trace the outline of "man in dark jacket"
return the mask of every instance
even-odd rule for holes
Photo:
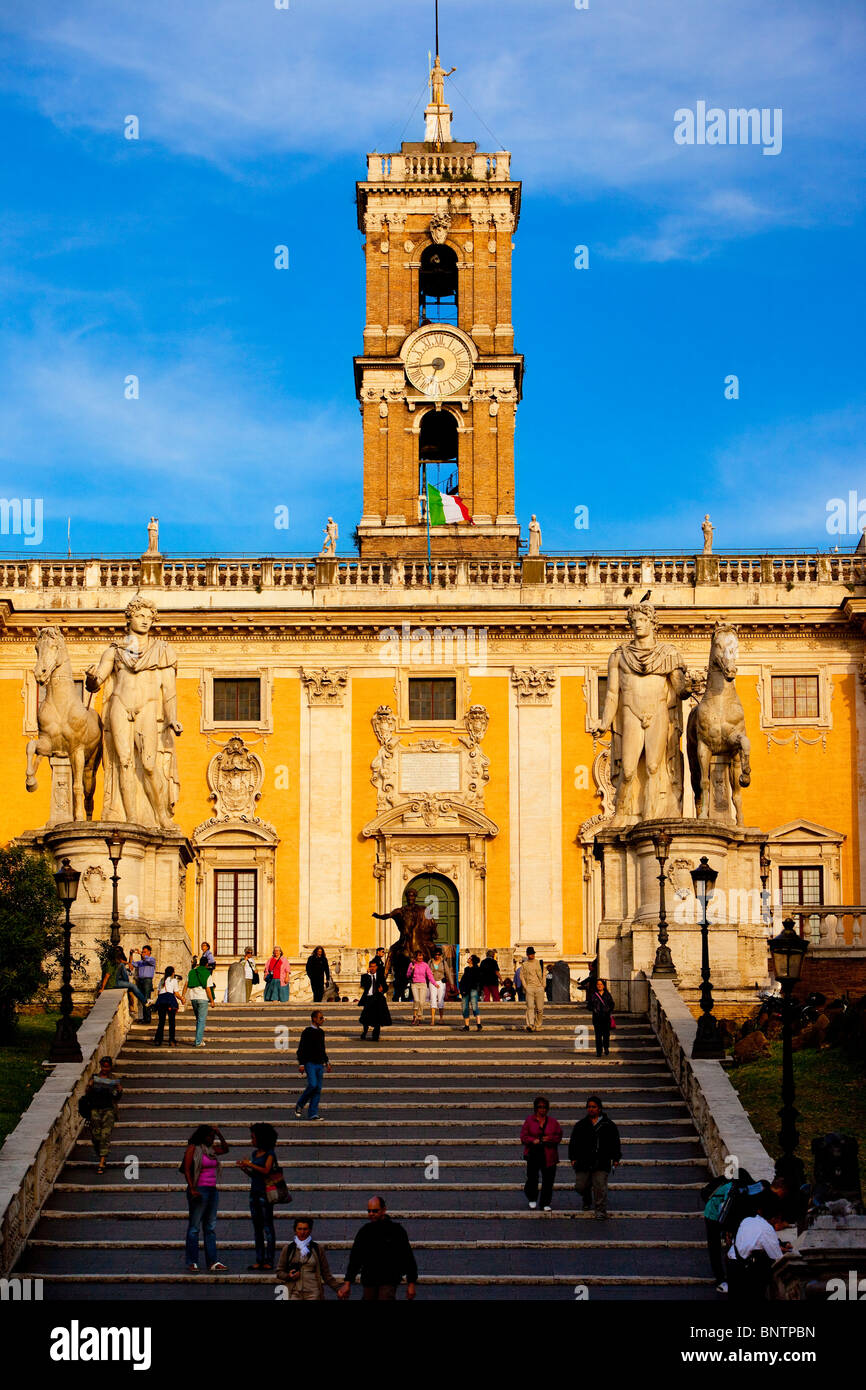
[[[319,1120],[318,1110],[325,1070],[331,1072],[331,1065],[327,1055],[323,1030],[324,1018],[322,1010],[314,1010],[311,1014],[311,1025],[303,1030],[296,1054],[301,1075],[306,1074],[307,1082],[306,1088],[296,1103],[295,1116],[301,1119],[304,1107],[309,1100],[309,1120]]]
[[[388,1216],[384,1199],[375,1194],[368,1201],[368,1223],[357,1232],[351,1252],[344,1282],[337,1295],[342,1299],[349,1298],[354,1280],[360,1274],[364,1300],[395,1300],[397,1288],[405,1275],[407,1282],[407,1299],[414,1299],[418,1274],[416,1261],[405,1229]]]
[[[575,1186],[582,1198],[584,1211],[590,1207],[590,1186],[596,1218],[603,1219],[608,1217],[607,1205],[608,1173],[620,1163],[622,1157],[620,1137],[617,1126],[604,1114],[599,1096],[591,1095],[586,1102],[587,1116],[575,1124],[569,1142],[569,1157],[575,1173]]]

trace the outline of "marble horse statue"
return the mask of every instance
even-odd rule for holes
[[[719,624],[713,633],[705,691],[701,700],[688,717],[686,741],[689,764],[698,817],[709,818],[713,799],[711,781],[711,760],[715,758],[725,767],[736,823],[743,825],[742,788],[750,785],[750,742],[746,734],[744,712],[734,683],[737,672],[738,638],[736,628]]]
[[[38,632],[36,642],[37,657],[34,672],[39,691],[37,714],[38,736],[27,743],[26,789],[31,792],[37,789],[36,774],[40,758],[55,755],[69,756],[72,777],[72,816],[75,821],[92,820],[96,774],[102,755],[102,722],[97,712],[86,705],[76,689],[64,637],[59,628],[48,626]]]

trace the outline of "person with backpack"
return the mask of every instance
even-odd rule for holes
[[[113,1074],[113,1058],[107,1055],[100,1058],[98,1074],[89,1081],[79,1109],[89,1124],[93,1146],[99,1162],[97,1172],[101,1175],[105,1170],[112,1132],[118,1117],[118,1102],[123,1090],[121,1083]]]
[[[417,950],[407,973],[407,979],[411,986],[413,1001],[413,1013],[411,1021],[413,1025],[423,1023],[424,1006],[428,999],[430,988],[436,983],[430,968],[424,958],[423,951]]]
[[[227,1268],[217,1257],[215,1230],[219,1198],[218,1189],[220,1158],[230,1149],[217,1126],[205,1124],[197,1127],[191,1135],[179,1168],[186,1180],[187,1186],[186,1194],[189,1214],[185,1242],[186,1269],[191,1273],[199,1273],[199,1233],[203,1231],[206,1263],[209,1271],[224,1272]]]
[[[209,1008],[214,1002],[214,992],[210,981],[211,975],[206,965],[200,963],[193,956],[183,997],[183,1003],[188,997],[196,1019],[196,1028],[194,1044],[196,1048],[205,1047],[204,1038],[205,1026]]]
[[[464,1031],[469,1031],[470,1027],[469,1020],[470,1009],[474,1015],[476,1023],[476,1031],[482,1031],[479,1009],[479,998],[481,990],[481,977],[479,967],[479,956],[472,954],[459,982],[459,986],[464,1024]]]
[[[704,1214],[708,1255],[712,1271],[716,1281],[716,1292],[728,1294],[728,1283],[726,1278],[724,1250],[724,1235],[739,1188],[752,1183],[752,1178],[746,1169],[739,1169],[736,1178],[728,1178],[723,1174],[705,1185],[701,1192],[701,1197],[704,1202]],[[736,1230],[736,1222],[730,1229]]]
[[[313,1221],[305,1217],[297,1217],[293,1223],[294,1239],[281,1250],[277,1273],[277,1281],[287,1289],[287,1300],[324,1301],[326,1285],[337,1293],[342,1285],[342,1281],[331,1273],[325,1249],[312,1240]]]
[[[181,982],[172,966],[168,966],[158,983],[155,1005],[158,1017],[158,1022],[153,1041],[155,1046],[161,1046],[163,1042],[166,1020],[168,1020],[169,1046],[177,1046],[175,1035],[176,1016],[179,1010],[178,996],[182,989]]]
[[[611,1029],[615,1027],[614,1012],[614,1000],[607,988],[605,979],[597,978],[589,1000],[592,1013],[592,1020],[595,1036],[596,1056],[609,1055]]]
[[[782,1257],[786,1248],[779,1241],[775,1225],[785,1225],[779,1209],[779,1202],[768,1183],[758,1183],[744,1190],[751,1200],[737,1229],[728,1251],[729,1296],[731,1301],[748,1303],[766,1300],[774,1263]]]
[[[256,1263],[247,1267],[252,1271],[271,1271],[274,1267],[276,1237],[274,1221],[274,1203],[278,1191],[277,1182],[282,1176],[276,1156],[277,1132],[269,1123],[257,1123],[249,1127],[253,1149],[250,1159],[237,1159],[237,1166],[245,1172],[250,1180],[249,1203],[254,1236]]]

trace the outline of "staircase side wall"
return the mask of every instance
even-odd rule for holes
[[[0,1275],[7,1276],[14,1267],[66,1161],[76,1141],[82,1123],[77,1106],[103,1055],[117,1056],[131,1024],[126,990],[106,990],[96,1001],[77,1032],[84,1062],[56,1064],[0,1151]]]
[[[649,979],[649,1018],[697,1129],[714,1177],[723,1174],[728,1157],[735,1159],[739,1168],[746,1168],[755,1180],[773,1179],[775,1165],[750,1121],[721,1063],[717,1061],[694,1061],[691,1055],[697,1023],[672,981]]]

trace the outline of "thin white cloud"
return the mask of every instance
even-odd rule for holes
[[[458,66],[454,96],[457,136],[492,143],[458,90],[517,157],[517,173],[539,187],[575,198],[624,189],[674,220],[724,185],[729,209],[717,228],[709,218],[701,233],[708,243],[775,224],[844,215],[858,197],[849,174],[866,104],[861,76],[866,34],[863,11],[844,0],[829,13],[803,0],[750,1],[682,0],[627,0],[579,11],[563,0],[461,0],[459,12],[443,10],[443,55]],[[9,65],[5,79],[62,128],[114,135],[121,153],[123,116],[139,115],[142,140],[212,162],[241,176],[287,150],[325,159],[395,145],[423,81],[430,39],[429,7],[393,0],[292,0],[288,11],[248,0],[149,0],[147,5],[119,6],[112,0],[80,0],[71,12],[24,6],[8,20],[26,62]],[[711,105],[784,108],[784,148],[780,159],[762,159],[758,148],[681,148],[673,142],[674,111],[700,99]],[[633,254],[657,259],[694,254],[691,239],[660,227],[655,250],[636,241]],[[420,109],[408,137],[421,133]]]

